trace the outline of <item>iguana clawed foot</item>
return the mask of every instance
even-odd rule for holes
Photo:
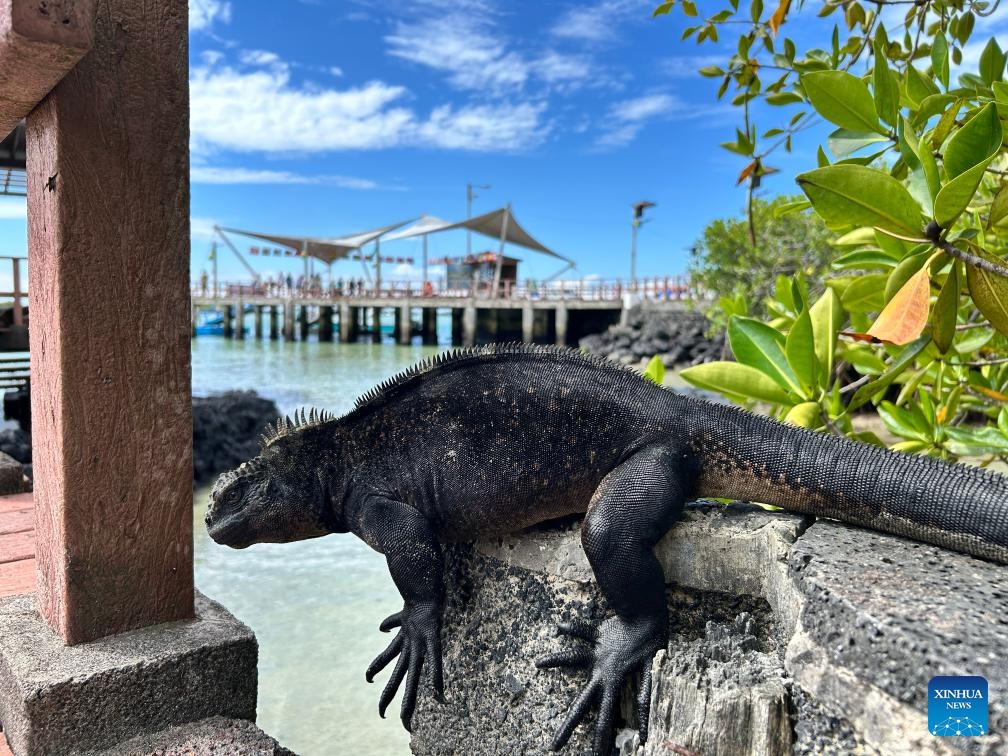
[[[380,625],[380,630],[385,633],[399,626],[399,632],[386,649],[371,663],[366,672],[366,680],[371,683],[376,675],[398,655],[398,661],[381,695],[379,702],[379,715],[384,718],[386,709],[396,694],[404,678],[406,683],[400,709],[400,718],[406,730],[411,732],[411,721],[415,706],[421,671],[425,667],[425,681],[432,689],[436,700],[444,702],[443,693],[444,689],[440,632],[440,607],[434,602],[421,602],[411,605],[407,604],[403,610],[386,618]]]
[[[593,646],[578,645],[540,658],[535,663],[540,669],[558,667],[591,669],[591,676],[587,685],[570,708],[564,721],[556,733],[550,748],[555,751],[564,747],[575,728],[587,715],[592,704],[599,703],[599,711],[593,746],[594,756],[609,756],[614,746],[613,726],[622,687],[633,675],[642,674],[637,700],[637,711],[641,741],[646,741],[651,691],[651,663],[654,655],[665,643],[665,629],[659,622],[647,620],[627,621],[615,615],[596,626],[583,620],[558,624],[558,634],[568,635]]]

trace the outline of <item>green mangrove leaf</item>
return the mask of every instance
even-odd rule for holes
[[[680,376],[692,385],[702,389],[713,391],[724,395],[728,398],[737,401],[752,399],[780,405],[791,405],[792,398],[773,380],[755,368],[738,362],[716,361],[690,367],[680,372]]]
[[[967,265],[966,278],[971,297],[981,312],[1000,333],[1008,336],[1008,279],[978,268],[972,265]],[[1003,264],[1005,261],[977,248],[972,248],[971,251],[986,259]]]
[[[1002,143],[1002,130],[995,103],[988,103],[963,125],[949,140],[944,153],[944,166],[946,175],[950,180],[979,165],[986,165],[1000,151]]]
[[[886,390],[914,361],[930,343],[930,333],[919,338],[902,349],[887,370],[877,378],[858,389],[851,399],[848,409],[852,411]]]
[[[862,80],[847,72],[831,70],[808,73],[801,77],[801,83],[809,100],[818,113],[827,120],[843,128],[853,131],[870,131],[886,134],[879,121],[874,102],[866,84]]]
[[[809,315],[812,327],[816,360],[818,360],[824,384],[828,385],[832,375],[834,358],[836,350],[838,334],[843,324],[843,312],[840,300],[831,288],[827,287],[825,291],[809,309]]]
[[[784,421],[807,429],[815,429],[823,426],[824,424],[820,407],[818,403],[813,401],[806,401],[798,404],[792,407],[785,415]]]
[[[901,182],[884,172],[857,165],[844,164],[820,168],[798,175],[797,181],[817,212],[830,227],[837,228],[852,226],[869,226],[902,236],[920,237],[922,233],[921,208]]]
[[[772,379],[783,389],[801,396],[804,392],[795,373],[788,363],[784,348],[785,338],[780,332],[762,322],[748,318],[734,318],[729,322],[728,331],[729,341],[734,355],[739,362],[753,367]]]
[[[800,314],[789,331],[785,343],[785,353],[788,363],[797,377],[806,395],[810,394],[812,388],[818,384],[818,369],[819,365],[815,348],[813,327],[809,311],[803,308]]]
[[[957,314],[961,287],[959,272],[960,263],[953,261],[950,271],[940,290],[934,306],[931,318],[931,330],[932,338],[938,350],[943,354],[947,353],[951,347],[956,331]]]
[[[644,377],[661,386],[664,380],[665,372],[664,364],[659,356],[653,356],[649,362],[643,374]]]

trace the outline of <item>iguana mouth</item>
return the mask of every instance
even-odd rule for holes
[[[248,534],[244,523],[234,516],[215,522],[207,522],[207,532],[216,543],[238,549],[245,549],[255,541]]]

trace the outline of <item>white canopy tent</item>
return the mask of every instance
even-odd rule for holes
[[[225,232],[242,235],[274,243],[295,250],[304,257],[307,271],[307,261],[309,257],[320,260],[329,266],[331,279],[331,266],[334,261],[347,258],[351,254],[370,242],[377,242],[382,236],[411,222],[413,218],[353,235],[333,238],[303,237],[272,234],[216,226],[215,230],[245,266],[258,280],[258,275],[250,267]],[[380,278],[380,255],[376,254],[376,275]]]
[[[411,227],[387,236],[386,241],[422,236],[424,240],[424,278],[428,277],[426,271],[427,254],[426,239],[429,234],[458,229],[465,229],[500,241],[493,283],[492,296],[496,297],[498,292],[505,245],[509,243],[547,255],[563,261],[568,264],[551,277],[555,277],[575,265],[574,261],[559,254],[540,243],[519,224],[512,213],[510,204],[502,208],[471,218],[455,222],[444,221],[433,216],[424,215]]]

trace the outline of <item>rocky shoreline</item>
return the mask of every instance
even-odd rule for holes
[[[612,326],[605,332],[584,337],[578,342],[581,349],[625,364],[637,364],[658,355],[666,368],[689,366],[721,358],[725,344],[724,335],[709,337],[710,322],[702,313],[695,311],[680,311],[654,310],[639,305],[629,311],[624,323]]]
[[[193,397],[193,458],[194,484],[199,485],[207,483],[220,473],[235,467],[259,453],[259,439],[267,424],[274,422],[280,413],[275,402],[260,396],[254,391],[239,390],[203,397]],[[0,455],[8,456],[7,466],[19,462],[25,477],[24,490],[31,490],[32,468],[32,444],[30,431],[23,427],[0,429]]]

